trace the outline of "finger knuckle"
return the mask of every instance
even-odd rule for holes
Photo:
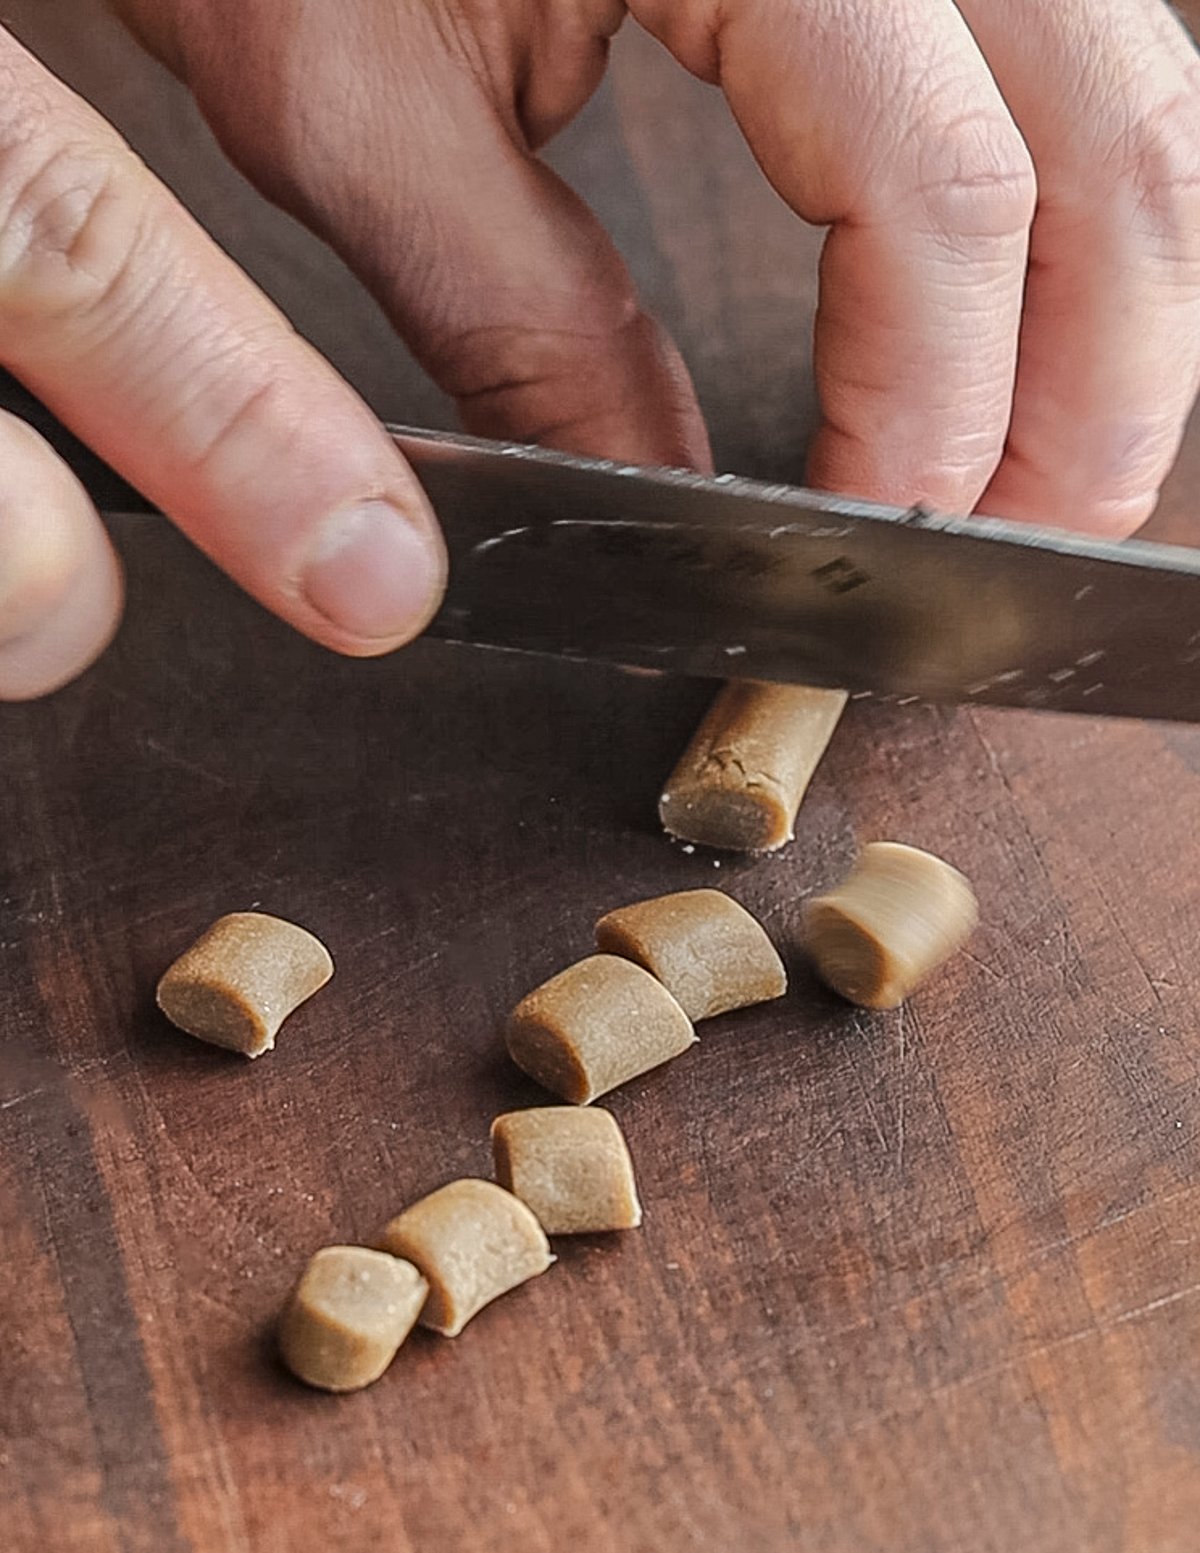
[[[679,5],[676,0],[634,0],[629,9],[640,24],[661,41],[684,66],[702,79],[713,83],[719,78],[722,34],[731,19],[732,6],[720,0],[700,0],[697,4]]]
[[[415,342],[421,359],[441,388],[480,417],[528,425],[529,413],[537,404],[536,421],[561,409],[568,418],[573,404],[594,404],[613,393],[624,363],[638,352],[652,323],[641,310],[635,288],[623,263],[608,246],[588,248],[583,266],[571,262],[560,297],[518,297],[514,302],[467,320],[453,300],[428,296],[424,331]]]
[[[1107,157],[1119,183],[1133,191],[1136,212],[1141,222],[1160,234],[1177,251],[1200,259],[1200,95],[1190,93],[1174,95],[1149,107],[1127,113]]]
[[[232,371],[227,371],[222,352],[212,355],[190,390],[178,395],[168,430],[174,444],[184,450],[188,467],[192,473],[221,481],[244,478],[254,449],[279,436],[299,444],[303,434],[289,409],[291,386],[286,377],[266,376],[259,368],[247,369],[254,355],[249,339],[232,342],[247,368],[239,372],[235,356]]]
[[[441,386],[457,400],[472,429],[487,435],[511,435],[519,427],[522,436],[538,442],[570,440],[571,435],[621,418],[644,390],[639,374],[654,371],[661,345],[656,324],[637,310],[622,322],[608,321],[602,328],[534,329],[472,332],[447,342],[434,372]]]
[[[1045,446],[1030,447],[1025,439],[1015,438],[1008,449],[1008,461],[1026,490],[1049,494],[1038,516],[1043,521],[1069,520],[1071,525],[1100,536],[1118,539],[1126,537],[1141,526],[1155,509],[1163,482],[1178,452],[1181,417],[1144,417],[1109,428],[1104,456],[1066,458]]]
[[[952,239],[981,240],[1008,239],[1029,231],[1037,204],[1037,181],[1032,158],[1016,126],[997,113],[979,112],[957,116],[923,135],[918,164],[916,196],[932,228]]]
[[[0,305],[9,316],[46,318],[90,313],[113,301],[128,276],[142,227],[142,206],[132,153],[118,147],[70,137],[50,141],[42,134],[9,135],[0,146]]]

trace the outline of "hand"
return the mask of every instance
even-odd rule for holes
[[[690,70],[720,84],[768,176],[801,217],[829,225],[815,353],[824,420],[813,451],[812,479],[864,495],[994,512],[1127,534],[1145,517],[1176,450],[1200,367],[1200,72],[1191,43],[1159,0],[791,0],[638,0],[629,8]],[[639,310],[624,268],[592,216],[535,155],[593,91],[625,8],[616,0],[364,0],[332,7],[287,0],[113,0],[144,41],[185,77],[230,155],[267,194],[325,236],[364,278],[471,429],[647,461],[704,463],[708,448],[694,396],[674,348]],[[0,34],[0,359],[262,601],[317,639],[346,652],[383,652],[416,633],[436,603],[443,564],[424,496],[369,414],[86,107]],[[34,694],[64,680],[100,649],[120,607],[116,566],[81,490],[28,430],[0,420],[0,695]]]

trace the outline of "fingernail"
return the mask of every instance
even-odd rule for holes
[[[344,633],[366,640],[385,640],[414,634],[425,624],[435,606],[442,579],[442,564],[435,541],[390,504],[375,499],[341,512],[328,521],[302,581],[302,591],[309,604]]]

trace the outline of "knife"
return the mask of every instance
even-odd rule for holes
[[[1200,551],[1131,541],[1117,543],[994,519],[950,517],[920,507],[904,510],[741,477],[644,468],[438,432],[391,426],[392,435],[425,486],[446,533],[451,563],[449,592],[429,632],[446,640],[492,648],[598,660],[702,676],[749,678],[843,688],[860,697],[1003,705],[1080,713],[1200,722]]]

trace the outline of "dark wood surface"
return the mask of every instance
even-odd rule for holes
[[[84,681],[41,705],[0,710],[0,1539],[13,1553],[361,1553],[732,1553],[1193,1553],[1200,1516],[1200,732],[969,711],[852,709],[818,777],[789,853],[755,864],[682,853],[655,832],[657,787],[705,700],[707,688],[421,646],[385,664],[344,663],[298,641],[157,528],[130,547],[131,609],[118,645]],[[271,1356],[272,1319],[306,1254],[327,1240],[368,1235],[402,1203],[457,1173],[487,1172],[490,1116],[539,1096],[503,1059],[498,1027],[520,993],[585,950],[600,910],[667,889],[716,883],[760,912],[794,964],[786,1001],[709,1024],[692,1053],[613,1098],[639,1168],[647,1222],[638,1234],[561,1243],[559,1266],[483,1314],[455,1343],[419,1334],[369,1393],[331,1400],[290,1382]],[[815,245],[761,185],[709,94],[632,33],[618,47],[612,80],[555,156],[604,213],[693,363],[725,466],[795,477],[812,411],[805,356]],[[96,15],[81,50],[77,4],[32,0],[6,9],[18,31],[108,110],[387,416],[445,420],[368,303],[336,265],[224,171],[180,96]],[[873,836],[910,840],[949,856],[977,883],[984,921],[971,949],[898,1015],[857,1015],[817,989],[793,954],[799,905]],[[152,1009],[157,973],[209,918],[257,904],[310,925],[335,953],[336,979],[286,1027],[276,1052],[251,1066],[175,1034]],[[1162,536],[1193,541],[1200,433],[1191,438],[1157,522]]]

